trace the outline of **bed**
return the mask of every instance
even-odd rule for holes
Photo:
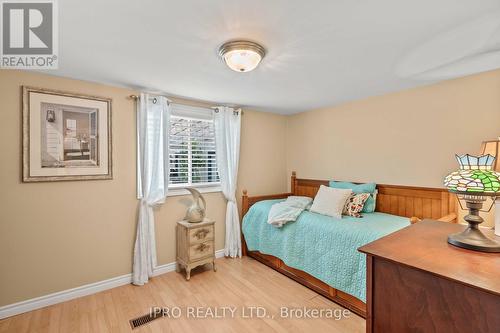
[[[448,222],[456,222],[456,199],[445,190],[440,189],[388,185],[376,185],[378,190],[376,212],[363,214],[363,218],[344,217],[335,221],[334,218],[304,211],[297,220],[279,228],[267,224],[267,214],[272,205],[291,195],[296,195],[314,197],[320,185],[328,185],[328,181],[305,179],[298,179],[293,171],[291,179],[291,192],[264,196],[252,197],[244,190],[242,201],[242,212],[244,216],[242,224],[242,235],[243,253],[269,266],[362,316],[366,317],[365,293],[366,289],[366,262],[365,255],[358,252],[357,248],[418,221],[423,218],[430,218]]]

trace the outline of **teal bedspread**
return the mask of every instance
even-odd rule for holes
[[[393,232],[410,225],[409,219],[397,216],[381,213],[364,213],[362,218],[345,217],[338,219],[306,211],[301,214],[295,222],[289,222],[281,228],[277,228],[267,223],[268,212],[273,204],[283,200],[268,200],[259,202],[253,205],[243,219],[242,230],[249,250],[255,250],[278,257],[288,266],[304,271],[335,288],[354,296],[366,303],[366,260],[365,255],[357,251],[359,247]]]

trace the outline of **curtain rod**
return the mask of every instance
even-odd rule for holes
[[[146,93],[148,94],[160,97],[163,97],[167,99],[167,103],[169,106],[172,102],[167,96],[163,95],[156,94],[152,93]],[[140,98],[140,96],[136,95],[131,95],[127,96],[131,99],[135,100],[133,101],[138,101]],[[156,104],[157,100],[157,98],[155,97],[153,97],[153,104]]]
[[[244,113],[241,107],[234,107],[233,114],[238,115],[236,114],[241,113],[242,116]],[[217,114],[219,111],[219,107],[211,107],[211,109],[213,109]]]
[[[188,104],[182,103],[178,103],[174,102],[164,95],[160,95],[152,94],[153,95],[165,97],[167,99],[169,104],[190,105]],[[140,96],[138,95],[129,95],[128,97],[136,101],[140,99]],[[217,106],[211,106],[213,107],[208,107],[208,108],[218,111],[219,107]],[[243,114],[243,110],[241,110],[241,107],[234,107],[234,109],[240,109],[241,111],[242,116]],[[194,104],[193,106],[195,106]],[[196,107],[198,107],[197,105]]]
[[[162,95],[152,93],[148,93],[146,94],[154,95],[160,97],[164,97],[170,102],[172,102],[169,98],[168,96]],[[128,97],[131,99],[135,100],[139,100],[140,98],[140,96],[138,95],[129,95]]]

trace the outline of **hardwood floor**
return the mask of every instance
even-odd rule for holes
[[[172,272],[154,278],[146,285],[142,287],[127,285],[5,319],[0,321],[0,332],[62,332],[131,332],[129,320],[149,313],[151,307],[178,307],[183,314],[178,318],[159,318],[150,323],[133,330],[135,332],[304,332],[365,332],[365,320],[353,313],[339,320],[331,318],[281,318],[280,307],[296,308],[325,309],[340,314],[343,308],[266,266],[248,257],[242,259],[216,259],[218,271],[214,272],[208,267],[200,267],[192,271],[191,280],[186,282],[183,274]],[[187,318],[187,312],[199,307],[205,312],[217,307],[221,316],[223,307],[234,307],[235,311],[233,319],[228,311],[225,319],[217,318]],[[264,318],[243,318],[249,315],[251,306],[263,307],[267,314]]]

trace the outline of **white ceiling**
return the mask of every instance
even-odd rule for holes
[[[62,76],[166,93],[172,96],[178,96],[218,103],[233,104],[286,114],[333,105],[348,101],[408,88],[436,81],[424,81],[398,75],[396,68],[414,49],[441,34],[496,10],[500,10],[500,0],[311,0],[210,0],[155,0],[128,1],[118,0],[63,0],[59,2],[60,42],[59,69],[49,73]],[[244,38],[259,42],[267,49],[267,54],[260,66],[253,72],[237,73],[226,67],[219,59],[217,53],[218,46],[229,39]]]

